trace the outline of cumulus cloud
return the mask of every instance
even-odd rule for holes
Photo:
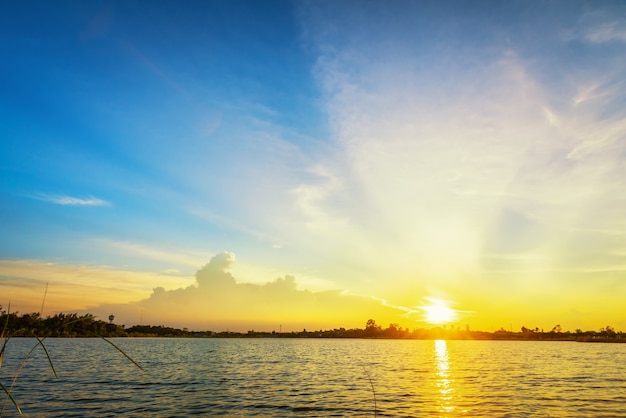
[[[196,278],[197,284],[199,289],[209,288],[212,286],[231,286],[236,284],[235,280],[228,271],[230,267],[235,261],[234,253],[224,252],[214,256],[208,264],[207,264],[196,273]]]
[[[350,295],[341,290],[314,292],[298,289],[295,276],[287,275],[262,284],[239,283],[229,271],[235,260],[234,254],[226,252],[216,255],[204,266],[197,271],[194,284],[186,287],[169,290],[158,286],[147,299],[127,304],[109,304],[94,307],[89,311],[103,317],[113,312],[120,322],[129,325],[140,323],[163,324],[200,329],[224,330],[275,329],[282,325],[282,330],[291,330],[362,326],[370,318],[375,318],[380,322],[407,322],[403,311],[370,298]]]

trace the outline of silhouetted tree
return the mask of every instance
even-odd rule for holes
[[[560,324],[556,324],[551,331],[551,333],[560,333],[562,332],[562,328]]]
[[[365,331],[366,336],[371,337],[375,336],[379,334],[381,330],[380,326],[376,324],[375,320],[371,319],[369,319],[366,324]]]

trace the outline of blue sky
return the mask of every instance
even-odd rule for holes
[[[173,239],[172,235],[187,236],[186,228],[195,228],[199,221],[180,214],[181,206],[199,202],[217,212],[229,211],[231,182],[246,182],[254,168],[246,161],[262,153],[270,161],[274,152],[255,137],[267,134],[285,143],[318,141],[309,135],[322,133],[325,128],[314,103],[315,90],[308,71],[310,59],[300,49],[292,5],[283,2],[276,8],[253,8],[251,4],[178,5],[161,3],[152,11],[137,3],[134,7],[118,3],[86,6],[69,2],[66,7],[46,5],[53,10],[37,10],[26,4],[5,27],[5,47],[13,61],[2,78],[8,92],[4,102],[5,128],[11,139],[3,142],[4,165],[7,169],[3,185],[12,196],[10,208],[20,212],[27,208],[34,212],[20,229],[40,221],[40,216],[50,217],[43,228],[66,228],[82,232],[134,237],[139,230],[146,240]],[[90,208],[52,208],[49,204],[61,196],[100,199]],[[223,226],[202,222],[204,235],[223,234]],[[56,246],[47,256],[63,257],[65,250]],[[16,243],[16,235],[5,245],[8,252]],[[22,245],[27,252],[33,248],[31,238]],[[152,223],[159,223],[159,232],[147,230]],[[171,226],[170,217],[177,217],[183,222]]]
[[[47,302],[52,310],[114,308],[122,313],[130,302],[157,310],[152,288],[168,290],[198,288],[197,270],[229,253],[227,267],[237,284],[293,283],[288,292],[336,292],[363,300],[363,309],[354,308],[363,322],[370,316],[372,300],[397,312],[396,322],[414,323],[422,305],[435,297],[455,307],[463,321],[487,328],[506,325],[583,327],[626,326],[618,296],[625,293],[626,249],[624,102],[625,97],[626,7],[622,2],[256,2],[234,1],[188,2],[23,2],[7,5],[0,19],[0,138],[0,303],[36,310],[46,282],[59,293]],[[310,305],[310,319],[297,315],[305,325],[325,307]],[[335,295],[325,306],[353,305]],[[239,288],[232,288],[232,306],[240,306]]]

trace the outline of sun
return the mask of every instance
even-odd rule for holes
[[[435,325],[440,325],[450,323],[455,321],[457,317],[457,313],[454,309],[450,308],[446,302],[442,300],[431,298],[429,298],[430,305],[422,306],[423,311],[424,309],[426,322]]]

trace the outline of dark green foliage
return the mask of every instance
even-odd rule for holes
[[[128,336],[144,336],[167,337],[190,337],[194,334],[185,330],[177,329],[169,327],[160,326],[140,325],[136,325],[125,330]]]
[[[49,337],[110,337],[125,336],[124,327],[108,323],[104,321],[95,319],[93,315],[88,314],[84,315],[79,315],[75,313],[69,314],[60,313],[53,316],[47,316],[45,319],[40,317],[39,313],[30,313],[21,315],[17,312],[13,313],[8,313],[4,310],[0,310],[0,323],[6,324],[6,335],[13,337],[30,337],[37,336],[42,338]]]

